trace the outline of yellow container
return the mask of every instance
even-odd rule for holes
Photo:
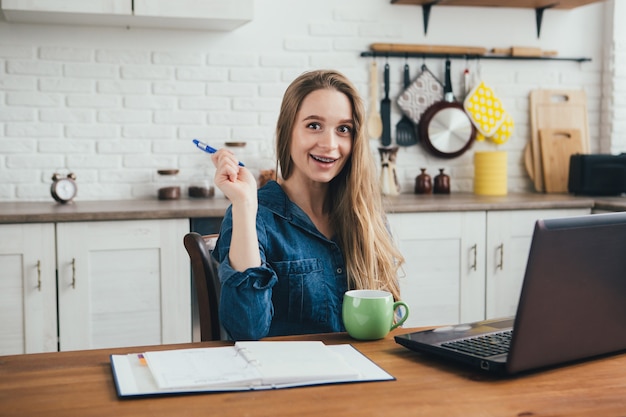
[[[507,195],[507,151],[484,151],[474,153],[474,193],[478,195]]]

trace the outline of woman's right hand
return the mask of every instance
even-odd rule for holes
[[[239,165],[238,160],[230,150],[226,149],[220,149],[210,157],[216,168],[214,183],[232,203],[240,201],[249,201],[256,200],[257,186],[256,179],[248,169]]]
[[[215,184],[232,203],[232,218],[233,226],[229,254],[230,263],[232,268],[238,271],[244,271],[249,268],[261,266],[261,260],[256,229],[256,216],[258,207],[257,192],[257,184],[255,178],[247,168],[238,165],[238,161],[229,149],[221,149],[211,156],[213,162],[216,167]]]

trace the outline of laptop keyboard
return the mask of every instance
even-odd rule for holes
[[[505,353],[508,353],[512,334],[512,330],[511,330],[465,339],[443,343],[442,346],[447,348],[485,358]]]

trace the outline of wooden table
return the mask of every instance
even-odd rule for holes
[[[397,379],[392,381],[317,386],[279,390],[185,395],[121,400],[117,398],[108,355],[115,353],[130,353],[150,350],[222,345],[228,342],[210,342],[193,344],[109,349],[7,356],[0,356],[0,416],[64,416],[150,417],[167,416],[320,416],[325,417],[348,416],[516,416],[626,416],[626,353],[511,378],[496,378],[462,367],[445,364],[436,359],[409,351],[394,342],[392,335],[411,331],[415,329],[399,329],[381,341],[359,342],[342,333],[278,339],[322,340],[328,344],[350,343]]]

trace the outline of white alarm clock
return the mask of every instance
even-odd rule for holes
[[[76,177],[75,174],[71,172],[64,177],[57,173],[54,173],[52,177],[51,194],[54,199],[61,204],[65,204],[71,202],[75,197],[77,193],[77,185],[75,181]]]

